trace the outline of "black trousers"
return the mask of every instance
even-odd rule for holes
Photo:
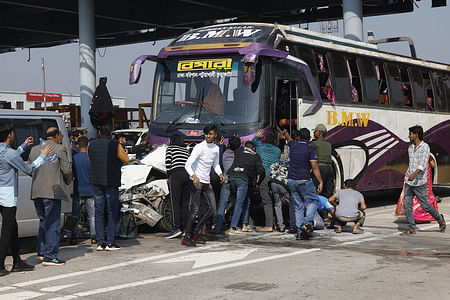
[[[171,174],[169,178],[170,196],[172,211],[172,223],[173,229],[185,229],[189,211],[190,183],[189,175],[187,173],[183,168],[177,168],[172,170]]]
[[[329,166],[319,166],[319,168],[323,183],[323,190],[321,194],[323,196],[328,198],[332,196],[334,193],[335,186],[334,182],[335,176],[333,167],[331,165]],[[317,187],[319,183],[315,177],[316,176],[312,175],[313,181],[316,187]]]
[[[198,232],[199,230],[213,214],[213,210],[215,213],[215,207],[211,204],[216,202],[215,197],[211,184],[200,183],[200,186],[195,186],[191,180],[190,204],[189,213],[189,217],[186,224],[185,233],[190,235],[193,231]],[[199,222],[194,226],[195,219],[198,217]],[[204,207],[203,211],[200,207]]]
[[[0,268],[4,268],[4,262],[7,255],[9,249],[11,249],[11,253],[15,263],[19,256],[19,246],[18,231],[18,227],[16,219],[16,215],[17,207],[5,207],[0,205],[0,212],[2,216],[2,225],[0,243]]]

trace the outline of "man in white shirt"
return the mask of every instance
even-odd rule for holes
[[[189,246],[194,246],[198,243],[203,244],[206,242],[197,234],[199,229],[212,214],[212,203],[216,201],[213,189],[210,183],[210,172],[212,166],[216,173],[220,176],[220,182],[224,183],[224,177],[219,164],[219,148],[214,142],[217,132],[215,125],[211,124],[204,127],[205,140],[195,146],[186,163],[185,168],[192,181],[190,200],[190,209],[185,231],[185,236],[182,241],[182,245]],[[193,223],[195,218],[198,213],[201,203],[207,207],[205,214],[198,216],[199,220],[194,229]]]
[[[427,199],[427,170],[430,153],[430,147],[423,140],[423,128],[417,125],[409,128],[409,137],[411,144],[408,148],[409,164],[406,176],[404,200],[404,207],[408,224],[406,231],[402,233],[403,235],[416,234],[415,221],[413,211],[413,198],[415,195],[423,210],[431,214],[438,222],[440,231],[444,232],[446,228],[446,224],[443,215],[438,212],[434,207],[430,205]]]

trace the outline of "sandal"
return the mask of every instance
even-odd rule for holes
[[[358,231],[352,231],[353,234],[362,234],[365,232],[361,229],[358,229]]]

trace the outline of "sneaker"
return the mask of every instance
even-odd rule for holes
[[[190,234],[186,234],[184,238],[182,240],[181,244],[188,247],[195,247],[196,245],[196,240],[194,240]]]
[[[44,259],[44,256],[42,255],[37,255],[37,257],[36,258],[41,261],[45,260]]]
[[[236,227],[232,227],[228,230],[227,234],[232,236],[233,235],[237,235],[246,234],[247,232],[242,231],[240,228]]]
[[[245,224],[243,224],[242,231],[243,232],[253,232],[255,231],[253,227],[249,225]]]
[[[309,235],[309,237],[312,237],[313,236],[312,232],[313,232],[312,226],[310,224],[304,223],[303,223],[300,228],[302,231],[303,232],[307,235]]]
[[[196,242],[196,244],[205,244],[206,242],[206,240],[200,237],[200,235],[194,233],[193,235],[192,233],[192,237]]]
[[[35,266],[27,264],[25,261],[21,260],[19,262],[14,265],[13,266],[11,272],[16,272],[33,271]]]
[[[65,265],[65,261],[57,258],[51,259],[44,258],[42,265],[47,266],[60,266]]]
[[[105,250],[106,246],[104,243],[102,244],[98,244],[96,249],[97,251],[101,251]]]
[[[108,244],[105,249],[107,251],[113,251],[122,249],[118,246],[118,245],[114,243],[115,244]]]
[[[166,235],[165,234],[165,238],[170,239],[175,238],[181,235],[182,233],[183,232],[179,229],[174,229],[171,231]]]
[[[296,238],[296,240],[308,240],[312,237],[309,234],[302,230],[302,231],[297,233]]]

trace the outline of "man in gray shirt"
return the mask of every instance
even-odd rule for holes
[[[358,227],[364,225],[365,216],[365,212],[366,206],[363,195],[359,192],[355,190],[356,186],[355,181],[349,179],[344,182],[344,189],[336,192],[336,194],[330,197],[329,201],[332,205],[336,207],[335,218],[336,216],[337,226],[336,233],[342,232],[342,226],[346,225],[347,222],[354,222],[355,224],[352,231],[353,234],[363,233],[363,231]]]

